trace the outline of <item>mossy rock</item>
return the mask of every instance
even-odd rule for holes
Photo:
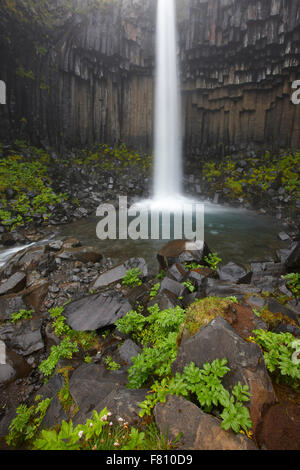
[[[208,297],[206,298],[197,300],[189,306],[186,312],[187,315],[184,327],[190,336],[192,336],[196,334],[202,326],[206,326],[207,325],[216,318],[220,316],[224,318],[225,320],[228,319],[228,313],[233,304],[232,300],[226,298],[212,297]]]

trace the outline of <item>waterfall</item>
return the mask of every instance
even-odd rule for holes
[[[155,163],[154,170],[154,199],[158,200],[173,199],[180,197],[182,189],[181,121],[180,123],[181,105],[179,79],[179,72],[177,58],[177,45],[175,0],[158,0],[157,17],[156,46],[156,64],[155,97],[154,152]]]

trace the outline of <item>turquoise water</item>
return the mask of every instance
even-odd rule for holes
[[[224,262],[232,261],[246,265],[253,261],[266,260],[275,257],[276,251],[282,245],[277,236],[283,228],[279,221],[269,216],[259,215],[256,212],[210,205],[205,205],[205,239],[212,251],[218,252]],[[163,240],[108,240],[102,241],[97,238],[96,227],[100,219],[96,217],[90,217],[60,228],[58,236],[70,236],[78,238],[83,244],[100,246],[104,255],[115,259],[120,262],[134,256],[139,256],[145,258],[151,271],[156,273],[158,265],[156,259],[156,252],[167,242]]]

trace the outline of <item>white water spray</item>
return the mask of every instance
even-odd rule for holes
[[[155,95],[155,124],[154,133],[155,137],[154,144],[155,167],[154,172],[154,199],[158,201],[169,199],[173,201],[179,198],[182,192],[182,187],[181,122],[180,123],[181,106],[179,80],[179,73],[177,60],[176,31],[176,23],[175,4],[174,0],[158,0],[156,42],[156,72]]]

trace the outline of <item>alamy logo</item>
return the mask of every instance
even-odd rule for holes
[[[293,89],[297,90],[292,94],[291,100],[294,105],[299,105],[300,103],[300,80],[297,80],[292,83],[292,89]]]
[[[6,103],[6,85],[4,81],[0,80],[0,105],[5,105]]]
[[[128,209],[127,196],[119,196],[119,208],[117,210],[113,204],[101,204],[98,208],[96,213],[97,217],[102,217],[96,228],[97,237],[101,240],[111,239],[112,240],[125,240],[129,238],[133,240],[169,240],[173,239],[204,240],[204,205],[194,202],[183,202],[174,209],[165,210],[159,210],[146,204],[134,204]]]

